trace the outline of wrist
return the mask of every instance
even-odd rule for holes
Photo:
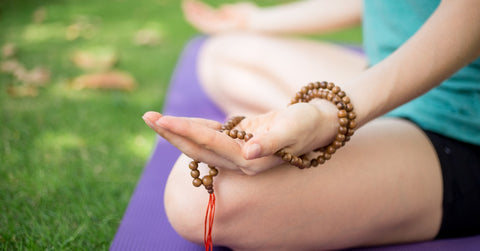
[[[337,132],[332,134],[321,130],[315,136],[316,139],[326,138],[334,136],[333,141],[329,144],[323,144],[313,151],[319,155],[313,159],[304,159],[304,155],[299,157],[293,156],[282,149],[275,154],[287,162],[302,169],[307,167],[314,166],[325,163],[325,161],[329,160],[336,150],[344,146],[350,139],[354,133],[357,126],[356,121],[356,114],[354,111],[354,107],[349,97],[341,88],[333,83],[324,81],[320,82],[311,83],[301,88],[301,89],[292,100],[289,105],[300,103],[309,103],[313,100],[322,99],[332,103],[338,110],[336,114],[338,119],[338,127]],[[331,127],[332,123],[326,123],[323,121],[319,121],[321,122],[318,126],[325,128]],[[333,112],[326,112],[331,116]],[[323,111],[323,109],[317,109],[317,111]],[[315,141],[320,143],[322,141]],[[329,125],[324,127],[325,124]]]
[[[318,114],[320,115],[315,117],[318,118],[316,130],[314,135],[326,135],[324,134],[333,135],[326,140],[328,141],[323,143],[324,139],[319,141],[316,147],[324,145],[329,142],[333,141],[335,135],[338,130],[338,120],[337,116],[338,110],[332,103],[327,100],[317,98],[310,101],[309,104],[314,107]]]

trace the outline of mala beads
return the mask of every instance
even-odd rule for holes
[[[200,172],[198,171],[198,167],[199,161],[194,160],[190,162],[189,167],[191,170],[191,175],[193,179],[192,184],[196,187],[203,185],[210,195],[214,192],[213,187],[213,178],[219,173],[215,166],[208,165],[209,169],[209,174],[200,179]],[[245,117],[241,116],[236,116],[231,118],[221,127],[220,132],[222,132],[234,139],[240,139],[246,142],[254,136],[250,133],[246,133],[245,131],[234,129]]]
[[[301,169],[308,168],[312,166],[315,167],[319,164],[323,164],[340,148],[348,142],[355,131],[356,123],[355,119],[356,115],[353,110],[354,108],[345,92],[339,87],[330,82],[331,83],[324,82],[319,82],[311,83],[306,86],[302,87],[300,91],[296,93],[295,97],[291,101],[290,105],[297,103],[303,102],[305,103],[317,98],[325,99],[333,103],[338,109],[337,115],[339,119],[339,127],[337,135],[332,143],[324,147],[319,148],[313,151],[318,153],[317,157],[309,160],[303,155],[298,157],[286,152],[285,150],[279,150],[275,155],[279,156],[286,162]]]
[[[354,108],[350,101],[349,97],[340,88],[332,83],[323,82],[319,82],[311,83],[301,89],[295,96],[290,103],[290,105],[297,103],[306,103],[316,98],[325,99],[333,103],[338,109],[337,115],[339,120],[339,126],[337,134],[333,142],[326,146],[313,150],[318,153],[316,158],[308,160],[305,155],[300,156],[296,156],[287,152],[283,148],[274,154],[280,157],[284,161],[301,169],[317,166],[324,163],[331,158],[334,153],[348,142],[355,131],[356,125]],[[199,162],[194,160],[190,164],[191,174],[194,179],[192,184],[197,187],[203,184],[210,194],[213,192],[212,182],[214,176],[218,175],[218,170],[213,166],[209,165],[210,170],[208,175],[200,179],[197,167]],[[234,139],[239,139],[247,142],[253,135],[240,130],[234,129],[245,117],[238,116],[230,119],[223,125],[220,131]]]
[[[339,125],[338,131],[333,142],[326,146],[314,150],[316,157],[309,160],[306,155],[296,156],[282,149],[276,152],[275,155],[281,158],[283,161],[301,169],[313,167],[323,164],[332,157],[334,153],[348,142],[355,131],[356,125],[356,116],[353,105],[351,104],[350,99],[341,88],[330,82],[318,82],[310,83],[302,88],[295,96],[290,103],[290,105],[298,103],[306,103],[316,98],[328,100],[336,106],[338,110],[337,114]],[[205,246],[206,250],[211,250],[213,247],[211,236],[215,209],[215,198],[213,186],[213,178],[218,174],[218,170],[215,166],[209,165],[209,174],[200,179],[200,173],[198,169],[199,161],[194,160],[188,165],[191,170],[192,182],[195,187],[203,185],[210,195],[205,219],[204,238]],[[252,134],[234,128],[246,117],[239,116],[230,118],[219,130],[233,139],[243,140],[246,142],[252,138]]]

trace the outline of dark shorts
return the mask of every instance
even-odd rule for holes
[[[436,239],[459,237],[480,234],[480,146],[470,144],[452,139],[430,131],[425,132],[434,146],[441,164],[443,180],[443,213],[441,227]]]

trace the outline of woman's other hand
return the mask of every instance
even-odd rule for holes
[[[259,9],[255,4],[248,2],[243,2],[223,5],[216,9],[200,1],[192,0],[185,0],[182,4],[184,14],[187,21],[197,29],[202,32],[208,34],[213,34],[230,31],[239,30],[245,30],[248,24],[249,17]]]

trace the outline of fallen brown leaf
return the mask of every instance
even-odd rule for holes
[[[154,46],[160,43],[162,38],[160,34],[157,30],[151,29],[143,29],[138,31],[137,31],[134,38],[134,44],[141,46]]]
[[[8,59],[10,60],[5,60],[0,62],[0,71],[4,73],[8,73],[13,74],[17,71],[21,69],[24,69],[23,65],[17,60],[15,59]]]
[[[6,59],[7,58],[13,57],[17,53],[17,49],[15,44],[11,43],[7,43],[2,46],[2,58]]]
[[[84,16],[80,16],[76,18],[76,19],[73,23],[68,26],[65,32],[65,36],[67,40],[75,40],[81,37],[86,39],[90,39],[94,37],[97,31],[96,25],[92,22],[95,21],[91,19],[91,17]]]
[[[22,81],[29,84],[32,84],[40,86],[44,85],[50,81],[50,71],[46,68],[41,66],[37,66],[32,70],[28,72],[27,73]]]
[[[38,96],[38,90],[35,86],[27,85],[20,85],[18,86],[12,86],[8,87],[7,91],[10,96],[13,97],[34,97]]]
[[[78,51],[73,54],[71,59],[74,64],[78,67],[82,69],[89,70],[106,70],[111,68],[118,62],[118,57],[116,53],[112,51],[107,52],[103,52],[97,53],[85,51]]]
[[[136,85],[136,81],[129,73],[117,71],[111,71],[109,72],[97,73],[91,74],[87,74],[80,76],[76,78],[72,81],[72,87],[75,89],[106,89],[121,90],[130,91],[134,89]]]
[[[47,13],[47,11],[45,7],[40,7],[36,9],[33,14],[32,19],[34,23],[39,24],[44,23],[42,22],[46,19]]]

